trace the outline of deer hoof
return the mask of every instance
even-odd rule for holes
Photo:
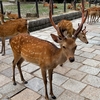
[[[56,97],[55,96],[51,96],[52,99],[56,99]]]
[[[13,85],[17,85],[16,81],[15,83],[14,81]]]
[[[29,82],[25,81],[24,80],[24,84],[27,84]]]
[[[2,54],[3,57],[5,54]]]

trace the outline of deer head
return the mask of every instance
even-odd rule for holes
[[[81,41],[87,44],[88,44],[88,39],[87,41],[86,33],[89,31],[86,31],[86,25],[83,30],[81,30],[79,34],[77,36]],[[78,25],[79,27],[79,24]]]

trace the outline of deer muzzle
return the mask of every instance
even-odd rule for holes
[[[75,58],[74,57],[70,57],[69,60],[70,62],[74,62],[75,60]]]

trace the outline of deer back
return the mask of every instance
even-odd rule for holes
[[[73,25],[71,21],[67,20],[62,20],[58,23],[58,27],[63,33],[64,31],[64,35],[70,37],[72,37],[73,33]]]

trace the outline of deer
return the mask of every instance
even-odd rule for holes
[[[0,30],[3,30],[1,31],[0,32],[0,36],[2,44],[1,50],[0,54],[1,52],[3,57],[5,54],[5,38],[7,37],[11,37],[18,34],[23,32],[27,32],[27,21],[28,20],[24,19],[20,18],[22,19],[12,20],[8,21],[1,25],[0,26]]]
[[[73,9],[73,8],[72,4],[68,4],[67,7],[67,9]]]
[[[73,27],[73,25],[71,21],[67,20],[62,20],[58,23],[58,27],[60,31],[61,30],[64,32],[64,36],[65,35],[68,37],[72,37],[75,31],[76,31]],[[86,31],[86,25],[85,28],[82,30],[80,32],[77,36],[77,38],[78,38],[83,42],[87,44],[88,44],[88,39],[87,41],[86,33],[89,31]],[[79,24],[78,25],[79,27]]]
[[[84,17],[84,6],[81,8],[83,8],[82,12],[82,19],[81,23],[77,29],[74,33],[73,37],[65,37],[64,35],[59,29],[56,25],[52,17],[52,0],[50,0],[49,11],[49,17],[51,25],[54,27],[57,32],[57,35],[53,34],[51,34],[52,39],[61,46],[59,47],[58,47],[53,43],[46,40],[41,39],[37,37],[22,33],[23,34],[19,34],[11,38],[9,42],[13,53],[14,58],[12,63],[13,73],[13,85],[16,85],[17,83],[15,77],[15,69],[16,65],[18,67],[21,79],[21,82],[22,80],[25,85],[27,82],[24,78],[22,73],[21,66],[22,64],[25,60],[31,63],[33,63],[39,65],[43,79],[45,90],[45,99],[48,100],[49,100],[49,98],[47,90],[47,70],[48,72],[50,84],[50,92],[51,98],[56,99],[56,97],[53,92],[52,83],[53,70],[57,67],[57,65],[61,64],[67,60],[69,60],[71,63],[75,61],[75,59],[74,54],[77,47],[77,46],[75,42],[77,36],[81,30],[86,19],[86,17]]]
[[[7,12],[7,16],[10,20],[13,19],[18,19],[19,18],[18,14],[10,13],[12,12]]]
[[[48,2],[44,2],[43,5],[43,7],[49,7],[49,3]],[[53,8],[58,8],[56,4],[53,4]]]
[[[97,23],[100,16],[100,7],[92,7],[88,9],[87,8],[88,12],[87,23],[92,24],[94,22],[95,23],[96,21]],[[90,16],[90,20],[89,22],[89,18]],[[97,16],[97,20],[96,18]]]

